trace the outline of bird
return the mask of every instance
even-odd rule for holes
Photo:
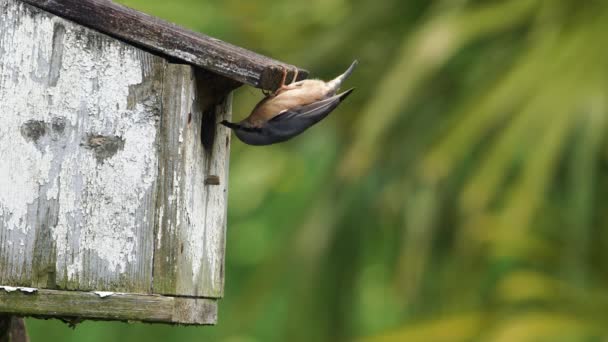
[[[329,115],[333,110],[353,92],[353,87],[339,94],[337,93],[343,83],[352,73],[359,62],[355,60],[345,72],[332,80],[327,82],[317,79],[306,80],[295,82],[297,75],[297,70],[291,83],[286,85],[285,80],[287,72],[283,68],[283,76],[280,87],[274,92],[269,94],[256,105],[249,116],[238,123],[234,123],[224,120],[219,123],[233,130],[235,134],[243,143],[256,146],[269,145],[286,141],[300,134]]]

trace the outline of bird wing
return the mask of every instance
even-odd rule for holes
[[[278,123],[296,120],[306,122],[312,121],[315,123],[324,118],[344,100],[355,89],[353,88],[340,94],[306,105],[300,106],[283,111],[271,119],[269,122]]]
[[[354,89],[350,89],[344,93],[310,104],[297,107],[281,112],[270,120],[259,127],[241,124],[231,123],[224,120],[221,124],[233,129],[238,138],[244,142],[251,145],[267,145],[285,141],[301,133],[324,118],[344,100]]]
[[[271,136],[278,141],[283,141],[301,133],[324,118],[340,104],[354,89],[351,89],[345,92],[320,101],[315,102],[311,104],[293,108],[279,114],[267,122],[263,127],[264,134]]]

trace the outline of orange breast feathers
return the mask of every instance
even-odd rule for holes
[[[254,127],[258,127],[286,110],[309,104],[323,99],[327,97],[329,89],[324,81],[316,80],[305,80],[287,86],[286,89],[282,90],[277,94],[268,96],[255,107],[250,115],[245,121]]]

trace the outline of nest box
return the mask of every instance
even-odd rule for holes
[[[284,67],[292,74],[296,68],[104,0],[0,0],[0,313],[29,316],[199,324],[214,324],[217,319],[217,302],[223,292],[230,130],[216,123],[231,116],[231,91],[242,84],[271,90],[277,87]],[[299,70],[300,80],[307,72]]]

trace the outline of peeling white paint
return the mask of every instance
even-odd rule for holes
[[[37,288],[25,287],[20,287],[4,286],[0,286],[0,290],[3,290],[8,293],[19,291],[24,293],[31,294],[37,292],[38,290]]]
[[[184,159],[189,176],[183,182],[179,177],[175,180],[183,184],[183,193],[179,207],[184,209],[183,214],[179,210],[177,215],[178,225],[185,220],[179,220],[182,214],[188,224],[180,238],[185,240],[185,254],[191,267],[191,284],[200,289],[201,282],[215,291],[220,291],[223,284],[222,273],[223,265],[226,218],[229,147],[223,142],[230,133],[225,127],[219,127],[213,155],[217,157],[209,160],[203,158],[202,162],[211,164],[200,167],[200,151],[185,142],[183,147]],[[220,177],[220,185],[206,186],[199,186],[205,183],[205,179],[208,174]],[[227,101],[228,105],[225,109],[229,119],[231,109],[230,105],[231,97]],[[184,141],[196,140],[198,136],[186,135]],[[187,108],[187,112],[194,111],[183,102],[183,108]],[[184,96],[184,101],[190,97]]]
[[[3,215],[0,219],[0,239],[9,246],[4,254],[13,253],[12,260],[17,266],[15,271],[26,274],[30,271],[23,266],[28,264],[33,246],[34,234],[27,219],[29,206],[37,201],[39,185],[48,182],[53,156],[47,149],[41,149],[26,140],[20,130],[23,124],[32,118],[30,102],[35,106],[40,99],[28,91],[22,92],[29,87],[36,87],[35,79],[39,73],[37,56],[49,53],[52,44],[33,44],[31,38],[21,43],[24,34],[29,34],[36,29],[37,22],[30,18],[22,18],[21,23],[23,34],[12,36],[3,28],[7,21],[14,20],[17,16],[9,11],[0,18],[0,84],[0,165],[0,211]],[[14,72],[26,60],[30,60],[28,73]],[[43,110],[36,114],[43,118],[48,118],[48,113]],[[40,26],[40,29],[48,29],[49,24]]]
[[[159,59],[120,42],[37,10],[33,16],[30,7],[15,0],[0,0],[0,8],[9,8],[0,18],[0,163],[0,238],[4,243],[0,248],[0,257],[11,265],[11,269],[0,269],[0,279],[27,279],[34,266],[33,256],[52,254],[57,284],[68,289],[91,291],[102,298],[118,294],[109,291],[142,274],[141,290],[149,291],[152,278],[153,252],[160,252],[173,274],[157,276],[174,276],[176,295],[221,297],[226,215],[227,166],[229,129],[219,126],[211,159],[207,157],[200,143],[200,127],[186,125],[189,112],[202,117],[191,67],[160,63]],[[172,181],[173,188],[163,189],[168,207],[157,207],[156,186],[159,175],[158,167],[160,130],[159,109],[180,120],[171,131],[170,166],[160,174]],[[180,86],[167,88],[182,96],[174,96],[175,106],[161,104],[163,90],[150,91],[149,75],[175,76]],[[123,142],[111,155],[100,157],[89,140],[100,136]],[[51,239],[38,254],[39,242],[35,240],[43,221]],[[24,125],[35,121],[45,128],[39,137],[22,133]],[[205,178],[209,175],[219,176],[222,185],[205,186]],[[219,119],[231,119],[228,107],[226,112]],[[164,67],[161,72],[151,65]],[[159,64],[147,64],[154,59]],[[158,228],[155,240],[153,229]],[[175,74],[167,72],[173,67]]]
[[[49,199],[54,199],[54,200],[58,199],[59,192],[58,177],[54,177],[52,181],[52,186],[47,190],[46,194],[46,198]]]
[[[38,290],[37,288],[25,287],[20,287],[17,289],[21,292],[27,293],[30,294],[37,292]]]
[[[182,145],[179,152],[183,151],[189,173],[187,181],[184,187],[182,201],[181,205],[185,210],[183,214],[189,218],[185,222],[190,222],[190,226],[186,227],[185,236],[181,237],[186,240],[186,255],[190,258],[190,262],[192,266],[192,283],[195,284],[199,281],[201,269],[203,263],[204,245],[206,230],[203,219],[206,213],[206,190],[204,186],[191,186],[191,184],[204,184],[205,172],[204,173],[205,165],[201,167],[191,167],[197,164],[198,150],[188,145]],[[183,92],[182,101],[182,108],[186,108],[187,113],[193,111],[190,91],[195,94],[195,89],[190,88],[188,92]],[[180,217],[183,213],[178,210],[177,217],[177,225],[180,226]],[[193,136],[189,136],[189,140],[196,138]]]
[[[162,242],[163,224],[162,226],[164,215],[164,206],[159,207],[158,221],[159,227],[157,231],[157,236],[156,249],[161,249],[162,247]]]
[[[0,286],[0,289],[4,290],[4,291],[9,293],[17,291],[18,289],[17,287],[7,286]]]
[[[129,88],[143,82],[141,57],[136,49],[50,15],[24,15],[28,7],[13,0],[8,0],[8,10],[0,21],[0,52],[4,51],[0,63],[0,195],[0,232],[8,242],[18,242],[25,259],[10,261],[27,265],[31,260],[34,237],[30,224],[36,220],[29,208],[41,200],[57,200],[58,224],[50,228],[56,245],[57,271],[66,273],[68,281],[82,279],[87,268],[95,267],[99,275],[115,278],[128,271],[129,265],[136,261],[137,228],[142,225],[142,198],[152,192],[157,174],[157,152],[155,144],[158,122],[141,103],[129,107]],[[124,147],[100,163],[92,149],[84,147],[89,135],[120,137],[124,142]],[[25,123],[38,121],[45,132],[36,140],[27,138],[22,132]],[[51,71],[53,57],[61,62],[60,70]],[[62,120],[64,127],[56,131],[52,123]],[[57,78],[51,82],[51,72],[57,73]]]

